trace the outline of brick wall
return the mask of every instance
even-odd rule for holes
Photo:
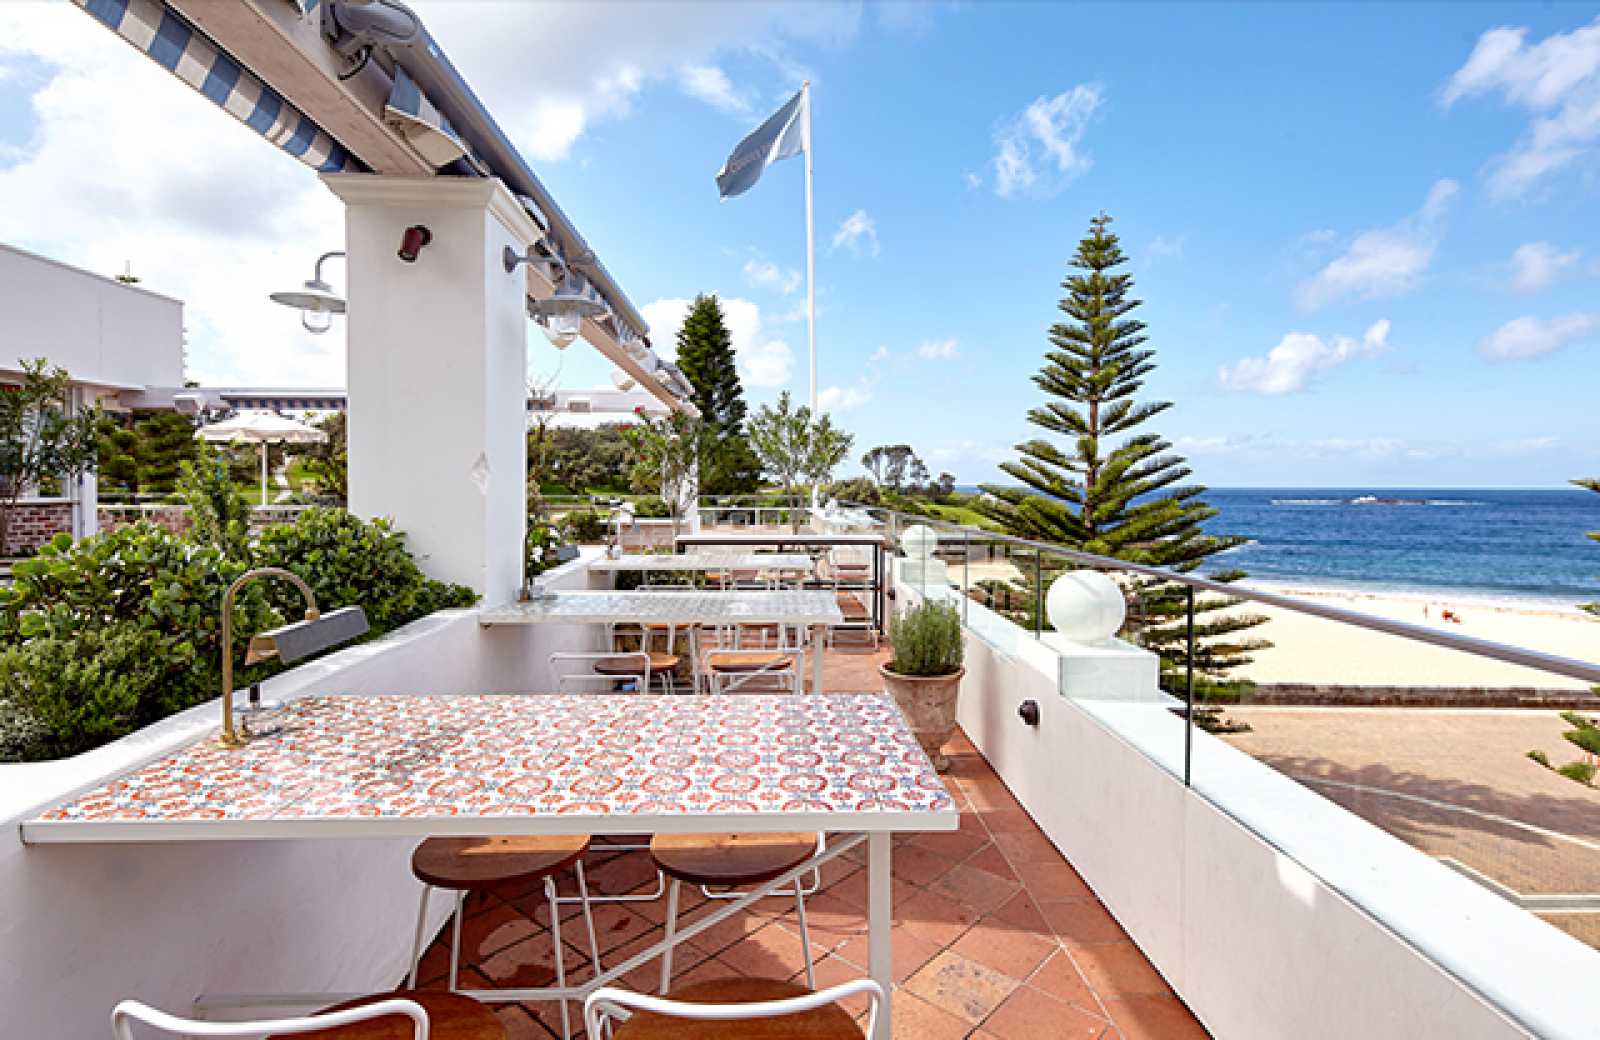
[[[9,534],[1,556],[18,556],[31,554],[57,533],[72,531],[72,505],[65,501],[20,502],[13,510]]]
[[[175,534],[181,534],[187,531],[190,525],[187,507],[180,505],[150,506],[102,506],[98,510],[98,525],[101,531],[113,530],[132,525],[142,520],[150,522]]]

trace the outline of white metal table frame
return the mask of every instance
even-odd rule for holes
[[[843,614],[831,593],[818,590],[792,591],[760,591],[654,590],[650,591],[555,591],[542,600],[518,602],[480,610],[478,623],[484,627],[559,623],[572,624],[651,623],[673,624],[732,625],[767,622],[806,627],[811,666],[810,693],[823,691],[824,649],[828,628],[843,624]]]
[[[604,558],[589,564],[589,570],[596,572],[699,572],[729,570],[767,570],[812,572],[815,563],[809,555],[792,553],[718,552],[705,551],[684,553],[628,554],[615,558]]]
[[[461,816],[343,815],[301,816],[289,814],[225,817],[220,819],[71,816],[69,809],[79,798],[94,799],[100,789],[92,789],[20,825],[26,844],[278,839],[590,834],[601,821],[636,833],[775,832],[812,831],[830,836],[814,856],[779,876],[719,905],[710,903],[676,931],[675,943],[690,939],[822,865],[864,844],[867,848],[869,975],[882,987],[887,1001],[872,1040],[889,1040],[892,1020],[888,1002],[894,983],[891,948],[891,836],[897,832],[955,830],[960,816],[947,795],[911,805],[742,812],[658,812],[631,819],[625,814],[552,813]],[[483,1001],[578,1000],[658,956],[667,948],[665,938],[581,984],[557,987],[459,991]],[[196,1010],[310,1006],[336,1002],[360,995],[344,993],[210,994],[196,999]],[[129,770],[116,783],[145,768],[169,768],[186,754],[209,753],[209,736]],[[674,698],[615,697],[635,705],[682,703]],[[481,700],[549,695],[461,695]],[[310,697],[306,701],[340,702],[344,698]],[[382,697],[360,697],[360,701],[382,701]]]

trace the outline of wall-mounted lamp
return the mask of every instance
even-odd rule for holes
[[[403,234],[401,245],[397,252],[398,258],[407,263],[414,263],[423,248],[431,242],[432,236],[430,229],[422,225],[413,225],[406,228]]]
[[[603,303],[585,294],[566,261],[556,254],[542,255],[530,248],[527,254],[519,255],[508,245],[503,251],[503,263],[508,273],[514,272],[520,265],[531,263],[549,264],[561,271],[561,277],[552,296],[543,300],[529,300],[527,307],[528,315],[542,326],[549,341],[558,349],[564,349],[578,337],[583,318],[596,319],[609,312]]]
[[[313,278],[305,282],[302,289],[270,293],[270,300],[300,310],[303,328],[314,334],[322,334],[329,330],[334,315],[346,313],[346,301],[332,291],[332,287],[323,279],[322,268],[325,261],[335,257],[343,258],[346,254],[342,251],[330,251],[317,258]]]

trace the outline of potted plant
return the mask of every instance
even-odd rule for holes
[[[965,671],[963,664],[964,645],[959,611],[951,604],[925,601],[892,617],[889,626],[889,639],[893,652],[891,660],[879,667],[889,693],[893,695],[917,739],[940,773],[948,769],[948,761],[941,749],[956,727],[956,703],[959,686]]]

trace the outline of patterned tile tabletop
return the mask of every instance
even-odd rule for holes
[[[655,590],[626,592],[604,591],[555,591],[543,600],[511,603],[479,611],[481,625],[553,623],[603,623],[637,621],[715,624],[761,621],[813,625],[840,625],[845,621],[832,591],[672,591]]]
[[[38,842],[517,833],[640,833],[713,829],[871,831],[954,829],[958,818],[953,802],[891,698],[881,694],[684,697],[624,695],[488,695],[449,696],[312,696],[285,705],[282,732],[230,751],[209,736],[24,823],[24,840]]]
[[[595,561],[589,568],[594,571],[703,571],[734,570],[776,570],[809,571],[813,568],[812,558],[806,554],[730,552],[708,551],[672,554],[626,554],[614,559],[608,558]]]

